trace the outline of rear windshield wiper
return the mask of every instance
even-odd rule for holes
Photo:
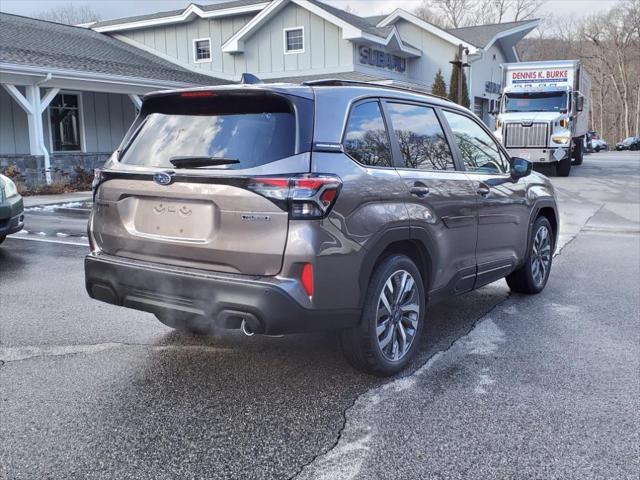
[[[215,166],[241,163],[239,160],[219,157],[201,156],[175,156],[170,158],[170,163],[177,168],[196,168],[210,166]]]

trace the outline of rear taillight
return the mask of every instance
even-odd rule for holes
[[[293,177],[254,177],[250,179],[247,188],[269,199],[281,207],[289,211],[290,219],[316,219],[326,217],[336,200],[342,184],[341,180],[337,177],[325,175],[306,174]]]

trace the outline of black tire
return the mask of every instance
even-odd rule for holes
[[[378,376],[388,376],[396,374],[406,367],[416,353],[424,322],[425,302],[424,283],[419,271],[413,261],[405,255],[394,254],[381,261],[374,270],[368,285],[360,322],[356,328],[341,331],[341,343],[344,354],[351,365],[360,370]],[[395,308],[395,300],[391,306],[394,313],[387,316],[380,325],[387,324],[385,330],[381,331],[382,341],[390,337],[391,350],[395,350],[401,335],[408,339],[412,330],[413,334],[404,354],[396,360],[388,358],[393,352],[382,352],[387,347],[382,347],[377,331],[379,318],[386,317],[378,315],[382,292],[388,281],[399,288],[393,280],[407,273],[413,278],[415,289],[408,292],[406,297],[399,298],[398,305],[405,298],[413,304],[417,301],[419,310],[412,320],[398,317],[399,308]],[[417,322],[415,329],[410,327],[408,321]]]
[[[555,246],[553,231],[549,222],[545,217],[540,216],[536,220],[532,228],[527,250],[527,254],[523,265],[506,277],[507,283],[511,290],[515,292],[529,294],[536,294],[542,291],[545,287],[550,274]],[[548,261],[545,262],[546,268],[541,280],[536,278],[536,273],[532,263],[535,255],[539,256],[535,251],[535,240],[542,228],[546,228],[549,236],[549,244]]]
[[[558,176],[563,177],[568,177],[570,173],[571,169],[571,158],[569,155],[568,157],[558,162],[557,161],[556,171]]]
[[[6,235],[4,236],[0,236],[0,244],[1,244],[5,241],[6,237]]]
[[[187,317],[179,317],[181,318],[161,315],[156,315],[156,317],[160,322],[169,327],[177,330],[183,332],[195,335],[201,335],[205,336],[211,334],[212,331],[206,319],[198,316]]]
[[[575,144],[574,143],[574,148],[572,153],[573,159],[573,165],[582,165],[584,157],[584,147],[582,138],[578,138]]]

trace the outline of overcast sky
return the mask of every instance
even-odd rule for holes
[[[78,5],[88,5],[101,16],[104,20],[167,10],[183,8],[192,3],[205,4],[216,3],[217,0],[142,0],[0,0],[0,10],[6,12],[29,16],[37,12],[49,9],[59,4],[72,3]],[[556,17],[561,17],[565,15],[582,16],[601,10],[609,8],[615,4],[617,0],[547,0],[539,12],[541,16],[552,14]],[[363,15],[372,15],[389,12],[397,8],[411,10],[420,4],[420,0],[324,0],[325,2],[341,8],[348,6],[356,13]]]

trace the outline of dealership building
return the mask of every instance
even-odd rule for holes
[[[439,68],[448,82],[455,54],[463,46],[471,107],[488,125],[491,100],[496,99],[501,86],[500,63],[519,61],[515,45],[538,25],[535,20],[443,30],[402,9],[374,17],[357,16],[316,0],[232,0],[208,5],[191,4],[185,9],[105,21],[74,27],[0,13],[0,157],[0,171],[14,163],[26,174],[30,183],[41,181],[44,168],[54,172],[67,170],[77,164],[89,169],[100,164],[119,143],[136,112],[143,94],[152,90],[200,85],[217,85],[239,81],[243,73],[252,73],[266,82],[299,82],[324,78],[352,80],[390,80],[420,89],[429,89]]]

